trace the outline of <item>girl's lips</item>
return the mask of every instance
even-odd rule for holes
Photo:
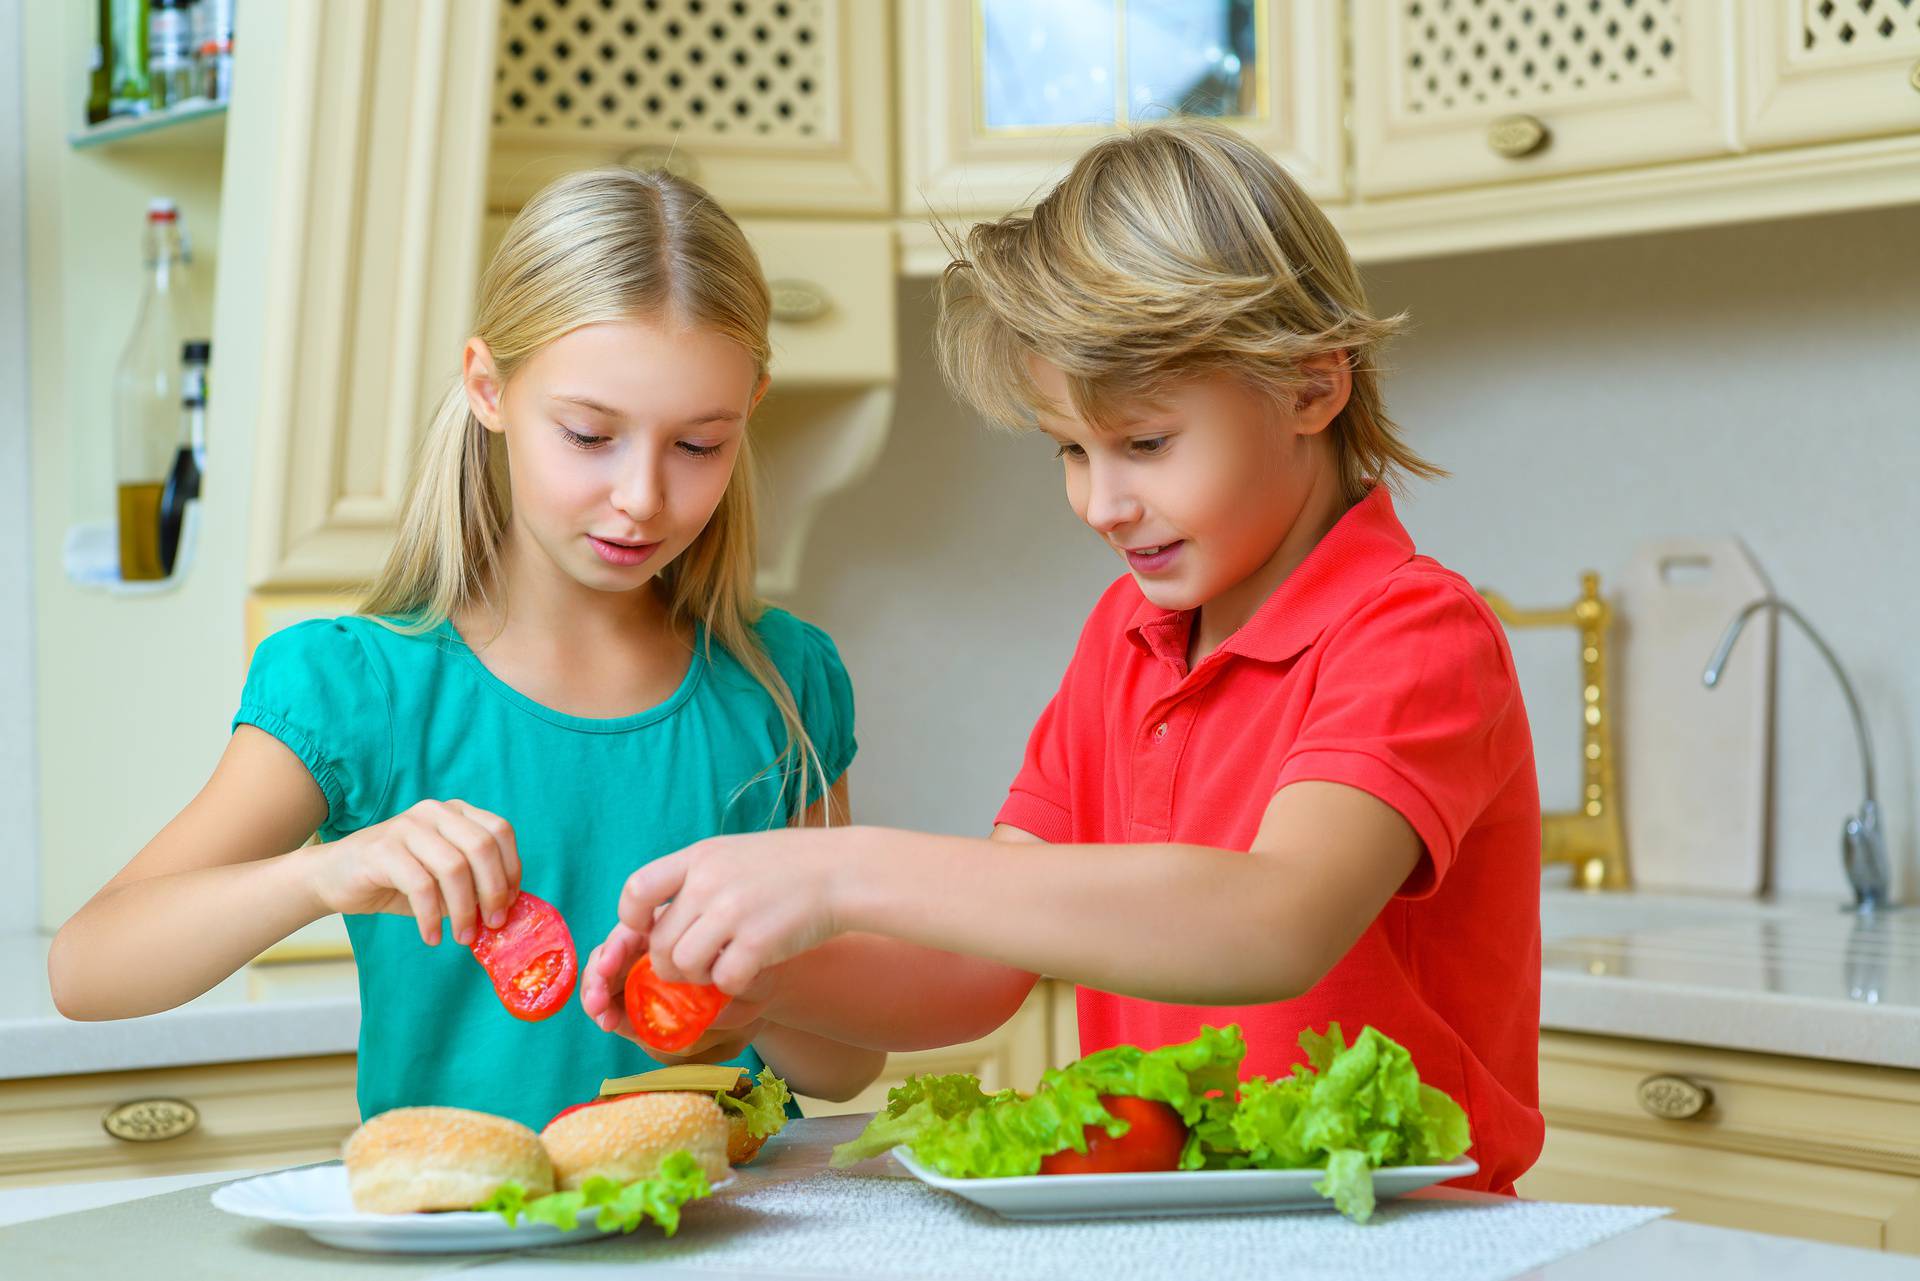
[[[588,535],[589,542],[601,558],[608,564],[623,567],[631,567],[641,564],[650,557],[660,544],[656,542],[634,545],[611,542],[592,535]]]
[[[1132,570],[1138,573],[1153,574],[1165,571],[1172,563],[1184,545],[1184,540],[1162,545],[1158,551],[1151,554],[1145,554],[1130,550],[1124,553]]]

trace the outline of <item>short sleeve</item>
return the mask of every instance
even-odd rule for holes
[[[279,739],[303,762],[325,796],[328,808],[326,830],[343,835],[379,820],[378,808],[387,789],[392,753],[391,701],[365,645],[344,620],[306,621],[266,637],[255,650],[233,725],[251,724]]]
[[[843,777],[857,753],[854,695],[850,677],[831,637],[823,630],[782,610],[768,609],[757,627],[769,654],[795,698],[801,721],[819,757],[829,786]]]
[[[1051,844],[1069,843],[1073,837],[1069,774],[1068,730],[1074,673],[1071,669],[1031,730],[1023,763],[994,822],[1020,829]]]
[[[1325,654],[1296,740],[1281,764],[1274,791],[1301,780],[1333,781],[1365,791],[1397,810],[1419,834],[1428,856],[1400,890],[1401,898],[1422,898],[1437,890],[1452,865],[1460,840],[1531,755],[1530,738],[1512,662],[1498,624],[1463,584],[1417,580],[1390,585],[1322,642]]]

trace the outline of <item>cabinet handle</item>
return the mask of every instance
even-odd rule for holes
[[[115,1106],[103,1115],[102,1124],[107,1133],[116,1138],[133,1142],[157,1142],[182,1137],[198,1127],[199,1114],[193,1105],[181,1099],[153,1098],[132,1101]]]
[[[629,149],[618,156],[618,163],[626,167],[641,170],[662,170],[678,178],[694,181],[698,166],[691,152],[684,147],[643,144]]]
[[[1520,114],[1500,117],[1489,124],[1487,138],[1488,144],[1495,153],[1509,159],[1517,159],[1534,153],[1545,147],[1550,139],[1550,131],[1544,122],[1532,115]]]
[[[1910,69],[1908,78],[1908,82],[1911,87],[1917,91],[1920,91],[1920,61],[1916,61]]]
[[[787,323],[803,323],[815,320],[826,314],[831,305],[829,297],[821,287],[809,281],[791,278],[782,278],[769,281],[772,319]]]
[[[1706,1086],[1677,1075],[1655,1075],[1641,1082],[1638,1088],[1638,1098],[1643,1109],[1653,1116],[1665,1120],[1685,1120],[1694,1118],[1712,1104],[1712,1091]]]

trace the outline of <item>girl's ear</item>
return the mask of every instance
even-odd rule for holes
[[[1304,366],[1308,379],[1295,395],[1293,416],[1295,430],[1301,435],[1314,435],[1324,430],[1346,406],[1351,394],[1350,352],[1338,350],[1309,359]]]
[[[752,395],[748,412],[750,417],[770,387],[770,374],[763,372]]]
[[[471,411],[487,431],[498,433],[504,431],[504,424],[500,416],[499,401],[502,389],[498,371],[489,348],[483,340],[476,336],[467,341],[463,355],[463,383]]]

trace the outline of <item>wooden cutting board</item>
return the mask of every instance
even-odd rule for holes
[[[1769,610],[1749,619],[1715,690],[1704,687],[1701,675],[1726,627],[1744,605],[1772,590],[1745,546],[1729,538],[1656,540],[1637,549],[1618,587],[1616,606],[1617,772],[1630,871],[1636,887],[1757,894],[1769,883],[1768,831],[1775,618]]]

